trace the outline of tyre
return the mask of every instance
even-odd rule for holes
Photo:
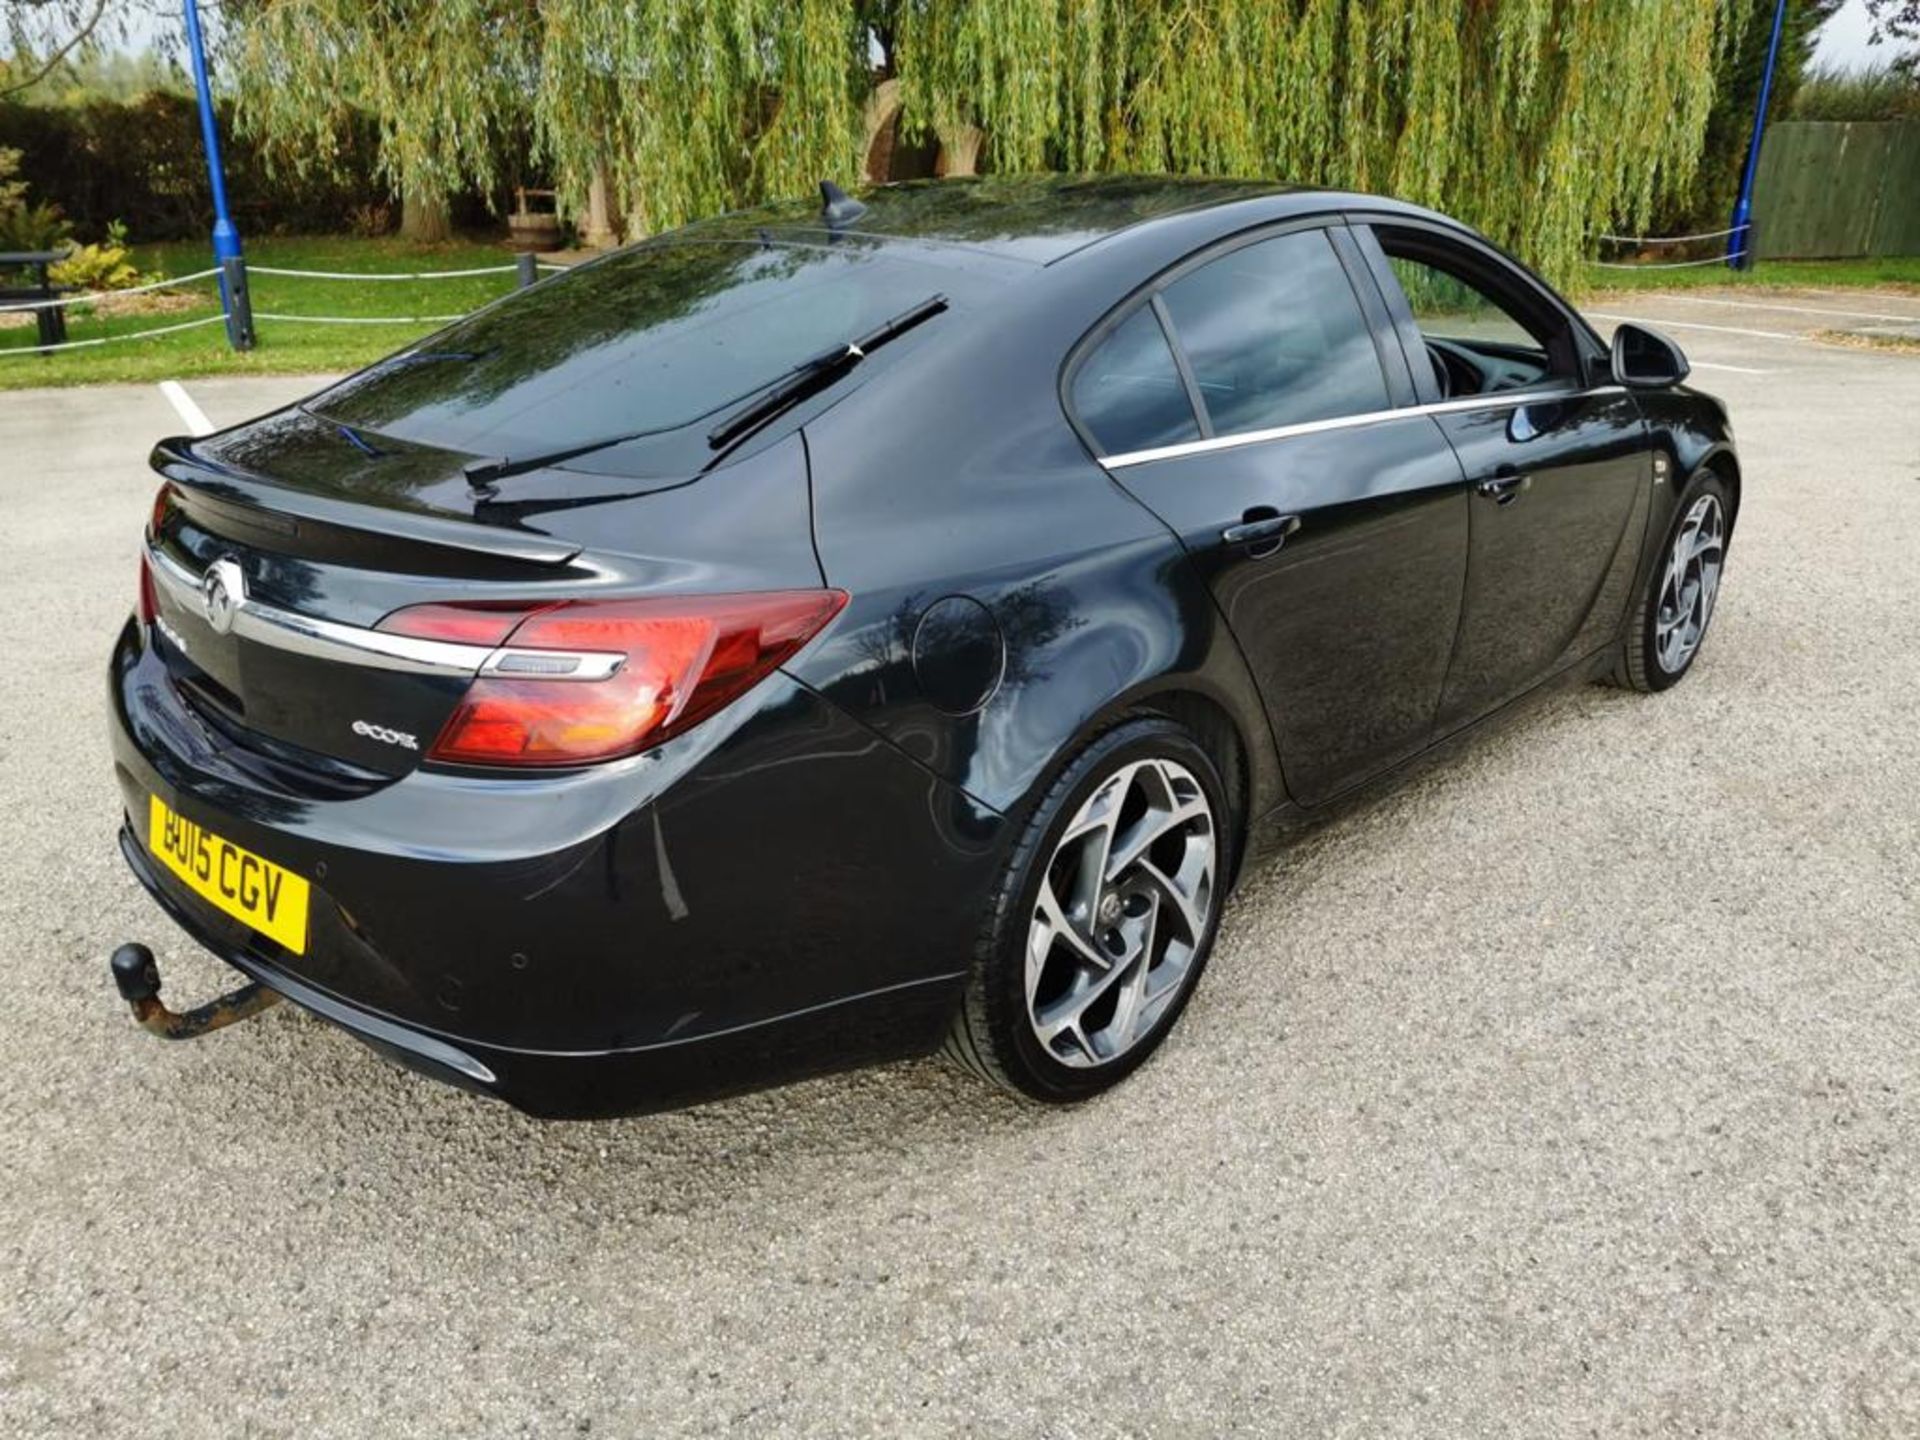
[[[1622,684],[1642,692],[1661,691],[1679,682],[1693,665],[1711,620],[1723,572],[1729,536],[1731,508],[1725,483],[1710,471],[1699,474],[1683,493],[1657,562],[1632,617],[1615,677]]]
[[[951,1059],[990,1081],[1042,1102],[1070,1103],[1105,1090],[1133,1071],[1157,1048],[1182,1011],[1205,965],[1233,868],[1234,830],[1219,769],[1190,733],[1170,719],[1142,718],[1125,722],[1090,742],[1051,785],[1028,818],[992,904],[946,1050]]]

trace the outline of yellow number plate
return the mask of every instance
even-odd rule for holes
[[[153,854],[187,885],[219,909],[297,954],[304,953],[307,932],[309,881],[255,855],[170,810],[158,796],[151,796],[148,844]]]

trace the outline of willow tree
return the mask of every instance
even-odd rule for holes
[[[235,0],[223,8],[222,74],[237,93],[236,124],[295,165],[329,164],[350,109],[372,114],[378,124],[380,172],[402,201],[402,234],[419,241],[445,239],[449,231],[449,196],[464,188],[491,189],[526,142],[530,95],[538,73],[538,13],[533,0]]]
[[[124,16],[109,15],[108,0],[15,0],[0,17],[0,99],[31,89],[65,63],[85,56],[103,42],[125,39]]]
[[[978,125],[995,168],[1125,169],[1263,176],[1386,191],[1461,214],[1557,274],[1570,273],[1595,230],[1643,221],[1657,198],[1687,184],[1696,165],[1713,91],[1714,61],[1740,33],[1758,0],[1276,0],[905,0],[890,13],[908,117],[937,132]]]
[[[661,226],[854,172],[858,113],[874,81],[873,52],[900,83],[907,128],[948,140],[982,134],[987,165],[998,170],[1134,170],[1272,177],[1387,191],[1461,214],[1556,274],[1570,274],[1596,230],[1644,223],[1656,201],[1685,187],[1698,164],[1716,66],[1764,0],[1026,0],[657,0],[632,6],[601,0],[542,0],[542,64],[536,111],[540,137],[565,189],[578,195],[596,172],[609,177],[646,225]]]
[[[802,193],[824,176],[852,176],[857,168],[859,96],[865,85],[866,34],[859,12],[845,0],[653,0],[641,5],[603,0],[542,0],[542,68],[534,107],[538,134],[562,192],[578,198],[597,176],[623,198],[636,228],[665,226],[772,195]]]
[[[880,73],[898,80],[908,129],[984,145],[986,163],[997,170],[1141,170],[1283,178],[1392,192],[1461,214],[1558,275],[1569,274],[1597,229],[1642,225],[1658,199],[1678,193],[1695,173],[1714,92],[1715,67],[1766,0],[847,0],[230,0],[229,19],[246,124],[271,138],[318,140],[342,103],[364,106],[380,119],[384,166],[411,202],[495,179],[504,153],[526,129],[571,209],[593,190],[610,195],[639,231],[773,196],[803,194],[822,176],[857,178],[862,110]]]

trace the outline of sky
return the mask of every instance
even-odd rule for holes
[[[1836,69],[1857,69],[1879,63],[1899,53],[1891,44],[1874,47],[1869,44],[1872,23],[1864,0],[1846,0],[1844,6],[1834,14],[1819,33],[1813,63],[1823,68]]]

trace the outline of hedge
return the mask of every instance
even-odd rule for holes
[[[99,240],[109,220],[122,220],[134,241],[147,242],[205,237],[211,227],[212,207],[195,103],[190,96],[154,91],[126,102],[98,98],[75,105],[45,106],[0,103],[0,147],[21,151],[20,177],[28,183],[32,200],[52,200],[66,213],[79,240]],[[370,116],[356,116],[339,128],[335,172],[300,175],[288,166],[271,166],[256,147],[233,133],[229,107],[221,106],[221,130],[230,208],[243,235],[333,233],[347,230],[356,207],[390,202],[386,185],[374,179],[378,129]],[[454,206],[456,219],[473,224],[485,218],[485,203],[470,197]]]

